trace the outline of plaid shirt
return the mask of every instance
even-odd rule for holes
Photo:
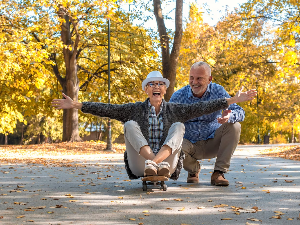
[[[204,115],[200,117],[195,118],[185,122],[185,133],[184,138],[194,143],[201,140],[206,140],[214,137],[215,132],[221,125],[217,120],[217,118],[222,116],[222,110],[218,110],[210,114]],[[207,101],[220,98],[230,98],[230,96],[221,85],[216,84],[211,82],[208,86],[206,91],[201,98],[194,97],[190,86],[188,85],[175,92],[172,96],[169,102],[178,103],[186,103],[190,104],[195,103],[201,101]],[[239,105],[235,104],[231,104],[228,109],[232,110],[228,123],[233,123],[243,121],[245,117],[245,113],[243,109]]]
[[[151,105],[150,101],[148,101],[149,111],[149,138],[148,143],[154,154],[156,155],[160,149],[160,146],[159,146],[161,139],[163,135],[163,114],[162,112],[163,102],[160,107],[160,112],[156,116],[155,107]]]

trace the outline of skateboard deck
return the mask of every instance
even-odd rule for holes
[[[163,182],[170,180],[166,177],[164,176],[147,176],[142,178],[143,184],[143,191],[147,191],[149,186],[151,185],[152,189],[154,188],[161,189],[164,191],[168,190],[167,189],[167,185]]]

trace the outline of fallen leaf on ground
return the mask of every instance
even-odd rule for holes
[[[215,205],[214,208],[217,208],[225,207],[229,206],[225,204],[221,204],[219,205]]]
[[[246,225],[259,225],[261,224],[253,223],[246,222]]]
[[[281,216],[272,216],[272,218],[279,219],[281,219]]]
[[[259,222],[257,221],[261,221],[261,220],[254,218],[247,218],[247,220]]]
[[[274,211],[274,213],[276,213],[278,215],[283,215],[286,214],[280,211]]]

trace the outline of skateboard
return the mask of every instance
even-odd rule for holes
[[[166,186],[165,181],[166,181],[170,180],[166,177],[164,176],[147,176],[142,178],[143,184],[143,191],[147,191],[148,189],[148,185],[151,185],[153,189],[154,188],[161,189],[164,191],[168,190],[167,189],[167,184]]]

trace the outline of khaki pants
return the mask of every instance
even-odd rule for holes
[[[216,158],[214,170],[219,170],[225,172],[227,172],[230,165],[230,161],[233,154],[238,144],[240,136],[241,131],[241,127],[240,123],[236,122],[237,123],[226,123],[224,124],[216,130],[214,138],[203,141],[199,141],[193,144],[189,141],[185,139],[183,140],[182,149],[185,154],[185,158],[183,164],[184,169],[191,173],[198,173],[200,169],[200,163],[196,160]]]
[[[143,135],[138,124],[134,121],[129,121],[124,124],[124,132],[126,148],[128,159],[129,167],[133,174],[137,176],[144,176],[145,162],[146,159],[142,157],[139,153],[141,147],[148,145],[147,141]],[[183,123],[175,122],[170,128],[166,139],[163,145],[168,145],[172,150],[172,154],[167,158],[163,161],[170,163],[170,175],[175,171],[179,157],[181,149],[185,128]]]

